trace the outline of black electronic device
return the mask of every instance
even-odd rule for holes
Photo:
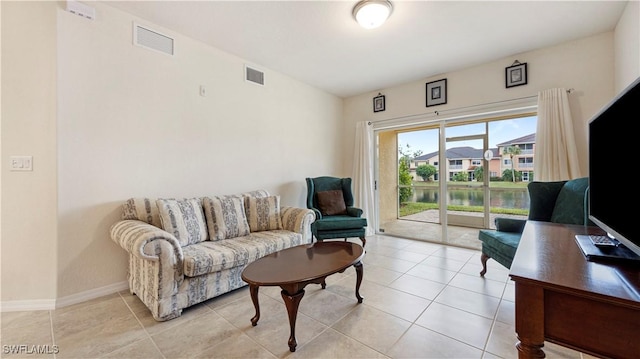
[[[635,155],[640,145],[640,133],[636,130],[637,123],[640,119],[640,77],[622,91],[618,95],[590,119],[588,128],[589,146],[589,219],[593,222],[610,236],[640,257],[640,221],[636,221],[634,217],[640,204],[640,196],[638,196],[638,181],[635,175]]]
[[[630,250],[622,244],[611,246],[605,245],[605,246],[596,244],[594,241],[593,235],[575,235],[575,239],[583,255],[590,261],[600,261],[621,262],[625,262],[636,266],[640,266],[640,256]],[[612,239],[613,243],[617,242],[613,239]],[[596,243],[597,241],[597,235],[596,237]]]

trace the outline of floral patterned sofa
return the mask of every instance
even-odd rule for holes
[[[129,253],[128,281],[131,293],[137,295],[149,309],[156,320],[163,321],[179,317],[183,309],[246,285],[241,278],[242,271],[251,262],[268,254],[290,247],[312,242],[311,224],[315,219],[315,213],[309,209],[280,206],[280,197],[270,195],[265,189],[241,194],[233,195],[178,199],[131,198],[124,203],[122,219],[112,226],[110,232],[111,238]]]

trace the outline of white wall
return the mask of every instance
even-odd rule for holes
[[[188,38],[145,22],[104,4],[94,3],[97,20],[91,21],[64,11],[61,3],[15,3],[8,7],[3,1],[3,73],[17,73],[3,85],[3,127],[16,130],[10,134],[3,131],[3,167],[8,163],[7,154],[30,154],[34,156],[34,171],[28,174],[3,171],[3,253],[2,299],[4,304],[17,300],[56,299],[65,304],[105,288],[112,290],[126,281],[127,258],[124,251],[109,239],[108,229],[119,217],[122,202],[132,196],[179,197],[229,194],[263,188],[282,196],[283,205],[304,206],[306,197],[305,177],[339,173],[343,166],[341,127],[342,99],[321,91],[265,68],[266,87],[244,82],[244,61]],[[132,45],[132,24],[134,20],[175,38],[176,56],[170,56]],[[33,47],[33,59],[25,59],[17,45],[32,39],[44,46]],[[46,110],[32,128],[24,128],[26,113]],[[5,90],[18,87],[24,90],[14,98],[4,99]],[[18,79],[18,72],[32,72],[40,68],[46,69],[46,74],[32,73],[26,78]],[[5,102],[10,100],[16,116],[5,116]],[[15,48],[5,50],[5,34],[10,34]],[[19,31],[23,29],[40,29],[27,39]],[[33,92],[43,91],[43,85],[55,91],[38,97]],[[207,88],[206,98],[198,95],[201,84]],[[34,97],[28,104],[19,96]],[[49,104],[41,110],[40,103]]]
[[[2,102],[1,119],[2,218],[0,262],[2,301],[20,301],[30,309],[50,307],[56,297],[57,275],[57,227],[56,128],[56,3],[12,2],[2,1],[1,27],[2,45]],[[33,155],[33,172],[9,172],[9,158],[16,155]]]
[[[614,66],[613,31],[595,36],[535,51],[518,54],[501,60],[429,78],[380,91],[386,98],[386,111],[373,114],[372,99],[379,91],[345,99],[345,118],[350,124],[349,129],[352,133],[357,121],[377,121],[452,109],[460,109],[466,107],[537,95],[539,91],[551,88],[572,88],[576,90],[569,96],[572,114],[577,134],[577,147],[582,156],[580,160],[581,170],[587,175],[587,139],[586,124],[591,116],[614,95]],[[447,104],[426,108],[425,103],[425,83],[447,77]],[[516,60],[528,65],[528,85],[509,88],[505,88],[505,67],[510,66]],[[351,168],[351,163],[346,163],[347,168]]]
[[[618,93],[640,76],[640,1],[629,1],[620,20],[617,25],[615,31],[615,92]]]

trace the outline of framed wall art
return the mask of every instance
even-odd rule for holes
[[[448,103],[447,102],[447,79],[442,79],[435,81],[426,83],[426,107],[444,104]]]
[[[385,111],[385,96],[379,93],[378,96],[374,97],[373,100],[373,113],[378,112]]]
[[[506,83],[506,88],[524,85],[528,84],[527,83],[527,63],[521,63],[517,60],[511,65],[513,66],[506,67],[505,71]]]

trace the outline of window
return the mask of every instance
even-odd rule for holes
[[[480,166],[482,165],[481,160],[477,159],[472,159],[471,162],[472,165],[476,166]]]
[[[533,144],[529,143],[527,144],[521,144],[517,146],[521,149],[521,154],[533,154]]]
[[[534,164],[533,163],[533,157],[520,157],[518,160],[518,167],[521,168],[533,168]]]

